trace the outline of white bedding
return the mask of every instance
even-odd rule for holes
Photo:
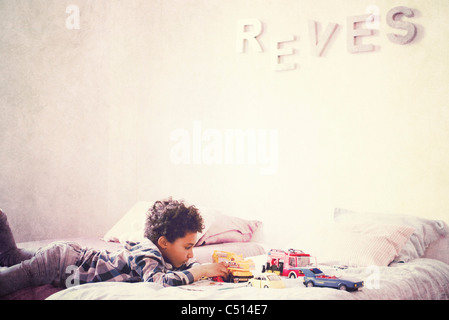
[[[303,250],[314,257],[325,273],[365,281],[365,287],[357,292],[349,292],[326,288],[305,288],[301,279],[284,279],[286,289],[259,289],[247,287],[240,284],[221,284],[208,281],[197,282],[192,285],[166,288],[153,283],[101,283],[87,284],[63,290],[53,294],[47,298],[52,300],[77,299],[114,299],[227,300],[247,300],[338,299],[343,300],[394,299],[409,300],[413,299],[436,300],[449,300],[449,226],[445,221],[419,218],[413,216],[376,213],[363,213],[337,208],[334,213],[334,223],[320,223],[313,228],[308,225],[296,226],[289,232],[273,228],[262,229],[260,221],[246,220],[206,210],[201,211],[207,227],[201,237],[202,246],[194,247],[194,254],[199,263],[211,263],[213,250],[223,250],[241,254],[245,258],[252,257],[256,266],[255,275],[267,261],[267,254],[270,249],[282,249],[293,248]],[[149,203],[137,203],[102,239],[109,241],[133,241],[142,238],[143,223]],[[115,250],[121,247],[120,243],[103,241],[99,243],[85,244],[97,248]],[[335,268],[330,266],[346,266],[349,268]]]
[[[260,289],[247,287],[241,284],[219,284],[206,281],[198,282],[194,285],[175,287],[165,287],[152,283],[103,283],[87,284],[63,290],[50,296],[48,300],[64,300],[69,299],[73,300],[112,299],[155,299],[218,300],[262,300],[323,299],[330,300],[334,299],[345,300],[370,299],[395,299],[408,300],[412,299],[439,300],[449,300],[449,265],[437,260],[420,258],[406,263],[399,263],[389,267],[350,268],[342,270],[332,270],[340,275],[357,278],[365,281],[365,287],[357,292],[349,292],[326,288],[306,288],[300,279],[283,279],[286,284],[286,289]],[[263,255],[252,258],[258,263],[267,257]],[[331,268],[325,272],[332,272]]]

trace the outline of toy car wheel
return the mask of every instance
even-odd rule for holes
[[[346,285],[342,284],[341,283],[338,287],[339,290],[343,290],[347,291],[347,289]]]
[[[292,273],[291,271],[288,277],[291,279],[296,279],[297,278],[297,274],[296,276],[295,272],[292,271]]]
[[[306,287],[314,287],[314,285],[313,281],[309,281],[306,283]]]
[[[265,285],[264,288],[269,288],[269,286],[267,285]]]
[[[248,282],[247,285],[247,287],[253,287],[253,286],[252,282]]]

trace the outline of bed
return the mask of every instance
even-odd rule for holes
[[[175,287],[165,287],[152,283],[119,283],[107,282],[82,285],[62,290],[49,285],[36,288],[28,288],[12,294],[4,299],[89,300],[93,299],[171,300],[333,300],[449,300],[449,228],[445,221],[425,219],[407,215],[368,213],[336,208],[332,222],[313,228],[309,227],[287,237],[278,236],[275,241],[269,241],[274,238],[267,233],[261,221],[247,220],[208,209],[202,211],[206,227],[194,250],[196,259],[201,263],[212,262],[213,250],[231,251],[255,262],[254,275],[258,274],[267,260],[267,252],[275,247],[303,249],[316,258],[317,266],[327,274],[339,277],[364,280],[364,287],[356,292],[351,292],[327,288],[305,287],[301,277],[295,279],[283,278],[286,287],[282,289],[260,289],[248,287],[244,284],[219,283],[208,280],[202,280],[190,285]],[[84,245],[100,249],[117,250],[127,241],[139,241],[142,236],[144,214],[149,202],[139,202],[112,228],[100,239],[71,239]],[[26,246],[41,246],[49,241],[23,243]]]

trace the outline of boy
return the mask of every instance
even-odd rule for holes
[[[201,265],[190,261],[193,257],[193,248],[197,239],[197,232],[201,232],[204,227],[203,220],[195,206],[186,207],[182,201],[169,200],[158,201],[148,210],[145,228],[145,236],[148,240],[138,243],[127,243],[124,248],[114,253],[86,248],[71,242],[56,242],[39,249],[35,252],[17,248],[5,214],[0,209],[0,266],[8,268],[0,268],[0,297],[26,287],[50,284],[63,288],[80,284],[103,281],[120,281],[129,282],[146,281],[158,283],[164,286],[172,286],[189,284],[203,277],[227,276],[228,272],[225,263],[217,263]]]

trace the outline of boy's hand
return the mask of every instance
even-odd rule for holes
[[[203,276],[210,277],[215,277],[217,276],[226,278],[228,275],[229,271],[227,268],[227,263],[225,262],[221,262],[219,263],[214,263],[206,265],[204,265],[206,274]]]
[[[225,262],[221,262],[219,263],[204,264],[197,266],[196,266],[190,269],[190,271],[194,276],[195,281],[203,277],[222,277],[227,278],[229,272],[227,268],[227,263]]]

